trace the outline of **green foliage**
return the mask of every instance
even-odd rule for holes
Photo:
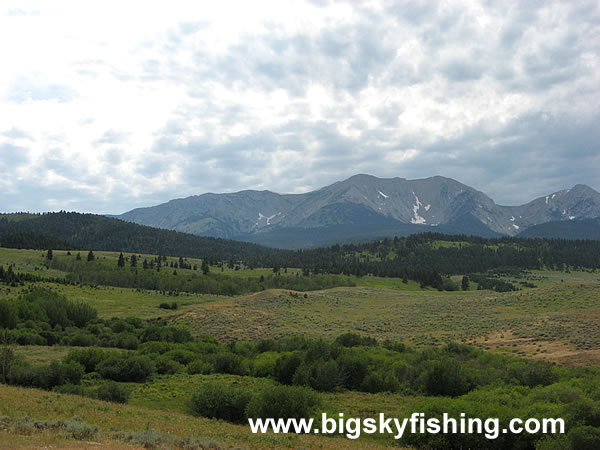
[[[232,353],[226,352],[222,352],[214,355],[214,370],[216,373],[220,373],[240,375],[247,375],[247,368],[244,367],[243,363],[243,359],[238,355]]]
[[[128,389],[122,386],[115,382],[108,381],[103,383],[96,389],[95,393],[95,397],[101,400],[117,403],[127,403],[130,393]]]
[[[360,390],[371,393],[386,392],[397,392],[400,388],[400,384],[398,380],[391,371],[378,370],[370,372],[364,377],[360,386]]]
[[[597,450],[600,446],[600,428],[589,426],[579,426],[571,429],[568,434],[568,438],[572,449],[583,450]]]
[[[151,359],[145,356],[133,355],[126,356],[112,356],[99,363],[96,368],[97,372],[104,378],[116,381],[122,381],[135,382],[144,381],[157,370]]]
[[[320,397],[312,390],[304,387],[294,386],[287,386],[279,385],[262,391],[251,399],[247,407],[247,416],[254,418],[308,418],[314,416],[321,404]]]
[[[189,407],[192,414],[205,417],[221,419],[232,422],[241,423],[245,422],[246,416],[245,412],[251,397],[250,392],[221,383],[205,383],[191,396]]]
[[[424,387],[426,392],[431,395],[458,396],[465,394],[475,386],[470,375],[463,365],[454,359],[444,359],[434,362],[424,375]]]
[[[75,417],[70,420],[66,421],[66,433],[76,440],[89,440],[93,439],[96,435],[98,431],[98,427],[94,425],[89,424],[85,422],[79,418]]]
[[[363,336],[353,333],[345,333],[336,338],[335,342],[345,347],[364,346],[376,346],[377,342],[374,338],[367,336]]]

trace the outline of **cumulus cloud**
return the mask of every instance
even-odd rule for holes
[[[0,8],[0,41],[3,69],[0,73],[0,163],[4,195],[0,211],[72,209],[112,214],[189,195],[265,188],[281,193],[309,191],[362,172],[384,177],[418,178],[444,174],[485,192],[501,204],[517,204],[581,182],[599,190],[600,56],[600,8],[595,1],[506,2],[464,1],[446,3],[423,1],[328,2],[314,1],[221,2],[217,5],[176,1],[165,4],[108,1],[93,6],[70,2],[34,2],[25,10],[14,0]]]

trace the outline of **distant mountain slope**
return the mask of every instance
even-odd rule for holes
[[[299,248],[332,243],[342,240],[408,234],[427,230],[458,234],[471,234],[489,237],[504,235],[514,236],[532,226],[551,221],[581,220],[600,216],[600,193],[584,185],[576,185],[572,189],[559,191],[518,206],[500,206],[483,193],[452,179],[437,176],[425,179],[411,180],[400,178],[382,179],[367,175],[356,175],[348,179],[305,194],[278,194],[268,191],[245,191],[227,194],[207,194],[174,200],[157,206],[136,209],[116,217],[126,221],[201,235],[259,242],[278,247]]]
[[[10,214],[0,218],[0,246],[4,244],[13,247],[22,247],[24,242],[33,243],[37,247],[50,245],[54,248],[117,251],[155,254],[190,257],[209,257],[221,260],[238,259],[250,260],[273,254],[278,251],[254,244],[216,238],[201,237],[183,233],[144,226],[98,215],[60,212],[35,215],[27,219],[11,220]]]
[[[552,238],[577,239],[600,240],[600,218],[594,219],[579,220],[565,221],[553,221],[533,226],[518,235],[519,237],[538,238]]]

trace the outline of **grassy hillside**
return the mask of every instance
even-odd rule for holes
[[[600,374],[587,366],[600,366],[600,274],[592,270],[506,270],[487,275],[522,288],[518,291],[502,293],[480,289],[472,281],[467,291],[440,291],[403,278],[349,275],[354,286],[307,291],[268,289],[249,294],[232,296],[108,286],[102,283],[68,282],[73,273],[69,267],[51,264],[45,251],[0,249],[0,266],[39,277],[40,281],[0,284],[2,335],[17,339],[9,345],[15,356],[11,382],[61,391],[51,392],[0,384],[0,426],[0,440],[12,446],[54,445],[58,447],[78,447],[83,442],[97,442],[109,448],[133,446],[199,448],[203,446],[267,448],[303,447],[310,448],[374,448],[399,445],[388,435],[362,436],[358,442],[337,437],[290,435],[252,435],[247,425],[192,416],[190,402],[194,395],[213,385],[225,392],[249,392],[253,398],[283,387],[301,387],[319,395],[318,412],[371,418],[381,412],[401,418],[416,410],[436,414],[442,404],[445,411],[497,416],[566,415],[573,425],[572,434],[556,442],[562,449],[594,423],[592,416],[577,412],[597,409]],[[84,265],[94,274],[131,272],[129,253],[124,268],[116,267],[121,253],[94,251],[95,261],[76,260],[76,252],[54,251],[52,260]],[[239,280],[255,277],[306,278],[302,269],[256,269],[212,265],[209,270]],[[185,267],[170,267],[181,262],[179,257],[166,257],[159,277],[203,277],[193,266],[202,264],[202,259],[184,258]],[[456,391],[437,392],[438,369],[452,366],[460,376]],[[393,258],[393,253],[363,249],[352,254],[356,260]],[[439,240],[427,244],[436,249],[462,249],[468,242]],[[128,379],[120,372],[130,359],[146,371]],[[462,442],[440,441],[437,447],[460,446],[481,447],[483,441]],[[433,446],[433,441],[407,440],[400,445]],[[10,308],[17,311],[13,325],[5,321]],[[157,255],[137,254],[138,260],[157,260]],[[343,341],[339,336],[350,332],[357,343]],[[494,441],[497,447],[516,445],[516,441]],[[281,369],[292,363],[294,378]],[[97,317],[78,304],[92,307]],[[86,355],[101,358],[92,364]],[[99,401],[107,394],[114,402]],[[461,274],[452,279],[460,285]],[[127,404],[117,404],[122,395]]]
[[[18,448],[44,447],[63,448],[101,447],[114,449],[127,448],[165,448],[265,448],[283,447],[326,448],[381,448],[385,445],[376,442],[362,443],[348,440],[342,437],[324,437],[312,435],[252,435],[247,426],[191,416],[174,410],[160,412],[153,408],[135,405],[121,405],[77,396],[9,386],[0,384],[0,441],[3,447]],[[51,427],[44,429],[38,424],[60,420],[71,421],[73,417],[83,418],[86,423],[98,429],[94,434],[81,436],[67,433],[65,427]]]

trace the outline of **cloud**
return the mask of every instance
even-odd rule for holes
[[[283,193],[309,191],[362,172],[384,177],[422,178],[439,174],[449,176],[483,191],[502,204],[517,204],[581,182],[600,190],[600,157],[597,152],[600,94],[597,76],[600,71],[600,6],[595,1],[505,2],[482,1],[436,2],[380,1],[369,3],[297,0],[290,2],[225,2],[208,6],[175,1],[170,5],[108,2],[103,7],[42,3],[25,11],[12,1],[0,13],[0,41],[14,43],[4,51],[0,80],[0,166],[12,174],[1,185],[11,196],[0,201],[0,210],[74,209],[110,214],[190,195],[248,189],[267,189]],[[139,5],[144,5],[144,20],[139,19]]]

